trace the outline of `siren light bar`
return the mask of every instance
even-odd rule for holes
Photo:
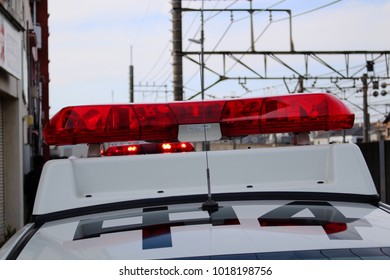
[[[185,140],[178,134],[184,131],[189,135],[199,133],[200,129],[203,135],[205,130],[218,129],[217,138],[239,137],[254,134],[284,133],[289,132],[295,133],[326,130],[339,130],[352,128],[354,121],[354,115],[346,105],[333,95],[325,93],[316,93],[314,94],[295,94],[280,96],[225,100],[185,101],[166,103],[76,106],[64,108],[55,115],[44,129],[43,133],[45,141],[48,145],[64,145],[84,143],[96,143],[130,141],[189,141],[202,140],[196,138],[192,140],[186,136]]]
[[[113,146],[108,147],[103,154],[105,156],[112,156],[133,155],[149,154],[162,153],[174,153],[191,152],[195,151],[194,147],[191,143],[185,142],[165,142],[163,143],[152,143],[132,144]]]

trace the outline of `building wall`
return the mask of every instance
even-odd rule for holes
[[[49,74],[49,36],[48,17],[49,19],[48,10],[48,5],[47,0],[41,0],[36,2],[36,20],[39,25],[40,29],[40,45],[38,49],[39,71],[40,75],[39,79],[41,92],[41,98],[42,102],[41,107],[42,114],[41,115],[40,124],[39,124],[41,128],[45,126],[45,124],[49,122],[49,83],[50,79]],[[43,156],[47,161],[50,157],[50,153],[49,146],[41,142]]]
[[[3,232],[5,231],[5,200],[4,169],[5,171],[4,164],[4,128],[3,123],[4,125],[3,118],[3,101],[1,97],[0,99],[0,231]],[[4,241],[4,237],[1,233],[0,236],[0,244]]]
[[[27,114],[23,103],[18,99],[6,99],[3,105],[4,117],[4,141],[5,183],[5,221],[7,225],[17,229],[24,225],[23,180],[24,175],[23,168],[23,123],[23,115]]]
[[[24,191],[23,187],[25,170],[24,169],[25,146],[29,145],[26,136],[28,133],[27,126],[28,114],[27,107],[29,88],[28,78],[33,74],[30,73],[28,44],[29,32],[27,28],[31,23],[31,16],[29,0],[0,0],[0,50],[2,46],[5,51],[2,55],[0,51],[0,124],[0,245],[4,240],[5,232],[7,226],[14,229],[19,229],[25,224],[24,209]],[[7,42],[5,37],[1,38],[1,32],[8,33],[13,39]]]

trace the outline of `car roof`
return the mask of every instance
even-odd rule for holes
[[[233,197],[256,193],[266,198],[284,198],[288,195],[295,194],[302,197],[305,193],[321,197],[336,196],[357,199],[378,200],[377,192],[364,160],[357,146],[349,144],[332,144],[334,145],[285,147],[276,149],[257,149],[208,152],[208,163],[206,164],[204,152],[176,154],[161,154],[132,157],[116,157],[56,160],[47,163],[43,170],[33,211],[34,218],[45,221],[49,215],[60,215],[65,212],[78,214],[80,209],[87,209],[101,205],[124,203],[133,201],[152,200],[160,203],[171,198],[201,195],[207,195],[207,182],[206,169],[208,164],[210,169],[211,189],[213,195],[229,194]]]
[[[390,243],[388,236],[390,229],[389,214],[382,209],[366,203],[331,201],[283,200],[251,200],[247,201],[220,201],[218,211],[202,211],[201,202],[128,209],[57,220],[44,223],[31,229],[34,233],[30,240],[18,254],[18,259],[225,259],[260,259],[321,258],[360,258],[359,253],[364,256],[388,258]]]

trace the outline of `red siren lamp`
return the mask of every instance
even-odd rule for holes
[[[104,156],[112,156],[133,155],[149,154],[164,153],[172,153],[191,152],[195,151],[194,147],[191,143],[185,142],[171,142],[167,143],[153,143],[131,144],[111,146],[107,148],[103,155]]]
[[[203,135],[218,129],[211,140],[223,138],[240,137],[255,134],[286,133],[296,133],[326,130],[339,130],[352,128],[354,121],[354,115],[346,105],[333,95],[325,93],[315,93],[313,94],[295,94],[280,96],[225,100],[189,101],[165,103],[79,106],[67,107],[58,112],[44,129],[44,140],[49,145],[67,145],[83,143],[96,143],[130,141],[165,141],[169,142],[186,141],[200,141],[203,139],[198,137],[191,139],[192,134]],[[185,138],[181,135],[185,133]],[[169,150],[168,146],[164,147]]]

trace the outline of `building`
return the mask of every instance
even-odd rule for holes
[[[313,144],[317,145],[321,144],[338,143],[355,143],[355,144],[363,142],[363,126],[360,124],[356,124],[350,129],[349,129],[341,131],[322,131],[313,133],[312,137],[313,139]]]
[[[383,122],[378,121],[374,126],[377,133],[377,138],[380,140],[390,140],[390,114],[388,114],[383,121]]]
[[[41,105],[42,95],[42,86],[40,82],[39,39],[36,35],[35,22],[34,18],[35,14],[34,8],[30,8],[30,4],[48,1],[10,0],[0,0],[0,245],[4,240],[7,229],[18,229],[26,223],[26,215],[24,211],[24,176],[32,169],[32,157],[43,153],[41,146],[42,109]]]
[[[47,161],[50,157],[50,153],[49,146],[45,145],[42,141],[41,133],[44,126],[49,120],[49,83],[50,79],[49,74],[49,62],[48,43],[49,35],[48,20],[49,16],[48,11],[48,0],[30,0],[30,5],[33,15],[34,29],[35,33],[33,37],[37,38],[38,62],[38,74],[40,94],[40,102],[37,103],[35,107],[35,113],[40,115],[34,116],[34,120],[37,120],[35,124],[35,129],[39,131],[35,146],[36,150],[34,154],[42,155]],[[32,111],[34,111],[33,107]]]

